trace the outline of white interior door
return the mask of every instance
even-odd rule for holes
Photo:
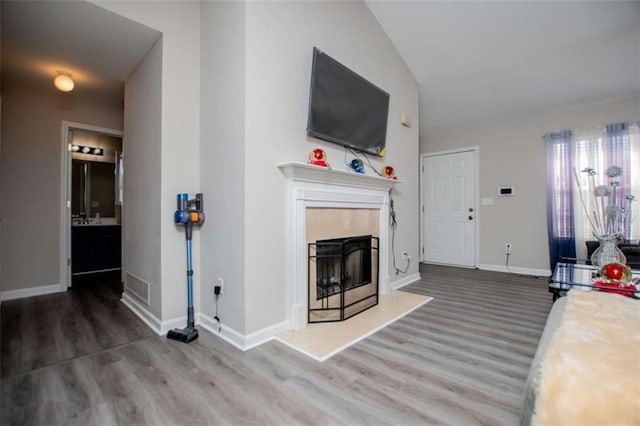
[[[423,261],[427,262],[475,267],[476,247],[476,213],[475,150],[437,155],[428,155],[423,157],[423,224],[422,231]]]

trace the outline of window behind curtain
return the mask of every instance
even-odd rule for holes
[[[549,209],[548,215],[555,238],[568,239],[575,233],[575,252],[578,259],[587,259],[586,240],[594,240],[580,197],[572,168],[576,170],[583,189],[582,194],[589,211],[593,211],[592,198],[588,191],[592,188],[588,180],[587,174],[580,172],[589,166],[597,170],[596,183],[606,184],[610,181],[605,174],[606,169],[613,165],[622,167],[624,174],[617,179],[622,184],[617,189],[618,200],[623,199],[628,195],[635,195],[636,199],[632,207],[633,216],[628,226],[631,231],[631,239],[639,240],[640,236],[640,179],[640,138],[637,124],[617,123],[602,129],[571,131],[571,137],[550,145],[547,139],[548,161],[553,163],[553,173],[548,174],[548,185]],[[550,251],[553,252],[553,241],[550,226]],[[573,194],[570,198],[566,196],[573,188]],[[567,182],[567,172],[572,176]],[[552,268],[555,266],[552,255]],[[568,201],[573,208],[566,205]]]

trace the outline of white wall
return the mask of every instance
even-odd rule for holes
[[[159,232],[161,221],[161,101],[162,59],[162,39],[159,39],[152,47],[128,78],[125,85],[125,105],[123,150],[125,154],[124,161],[123,244],[123,272],[129,272],[150,284],[150,311],[159,319],[162,315],[162,293],[161,288],[162,280],[160,267],[161,253],[161,237]]]
[[[201,300],[204,313],[214,313],[210,288],[217,275],[225,278],[225,292],[219,304],[224,321],[246,334],[286,320],[285,303],[285,180],[275,164],[288,161],[306,161],[309,151],[318,145],[325,149],[334,168],[343,169],[343,148],[305,136],[312,49],[315,45],[390,93],[391,97],[386,159],[373,159],[375,166],[393,165],[402,182],[395,195],[399,224],[396,245],[398,251],[406,250],[418,259],[418,98],[415,80],[363,2],[258,3],[134,2],[96,1],[98,5],[162,32],[162,42],[155,45],[128,81],[125,139],[127,190],[124,211],[126,268],[154,284],[151,312],[165,322],[184,316],[186,303],[183,228],[172,224],[176,193],[204,191],[207,220],[203,228],[193,233],[196,311]],[[398,116],[404,111],[414,118],[413,128],[401,127]],[[110,123],[90,122],[103,127],[118,127]],[[407,274],[417,274],[417,264],[413,264]],[[83,117],[64,117],[68,120],[84,122]],[[149,149],[149,157],[143,157],[143,149]],[[10,203],[25,201],[17,196]],[[200,256],[205,260],[201,272]],[[162,120],[158,131],[158,113]]]
[[[200,103],[200,2],[174,1],[146,1],[140,2],[118,1],[94,1],[100,6],[162,32],[162,82],[161,115],[162,119],[161,136],[160,227],[154,231],[161,236],[161,256],[154,268],[159,268],[162,281],[162,321],[186,316],[186,272],[184,228],[173,224],[173,213],[176,208],[176,193],[187,192],[192,198],[199,189]],[[195,301],[199,301],[200,283],[200,267],[199,236],[196,230],[193,241],[194,251],[193,261]],[[136,170],[135,166],[128,165],[127,173]]]
[[[245,208],[244,198],[245,182],[245,4],[241,2],[207,2],[202,4],[201,19],[201,119],[200,176],[201,188],[204,193],[206,221],[200,232],[201,242],[202,311],[212,318],[216,315],[213,285],[219,276],[224,279],[224,293],[220,296],[218,315],[226,326],[241,332],[245,330],[245,232],[244,228]]]
[[[70,121],[113,129],[122,129],[123,114],[121,100],[80,93],[64,94],[53,88],[36,89],[4,75],[2,85],[2,137],[1,195],[2,199],[1,282],[3,292],[14,290],[42,287],[60,284],[61,235],[60,231],[62,200],[62,145],[61,137],[62,121]]]
[[[400,224],[396,238],[396,247],[399,252],[406,250],[418,259],[418,94],[415,80],[365,4],[360,2],[250,2],[246,4],[246,75],[245,216],[245,254],[246,334],[286,320],[285,304],[286,220],[285,179],[275,164],[291,161],[307,162],[309,151],[318,146],[325,149],[332,167],[345,170],[344,152],[341,147],[306,136],[306,128],[312,52],[314,45],[391,94],[386,160],[372,160],[378,169],[387,164],[395,166],[397,176],[406,183],[399,184],[395,195],[397,212]],[[414,118],[414,126],[408,129],[400,125],[399,116],[403,110]],[[408,274],[417,273],[417,264],[413,263]]]
[[[142,2],[98,2],[102,6],[163,32],[162,83],[161,252],[162,320],[181,316],[184,307],[183,231],[171,223],[171,213],[175,208],[175,193],[204,190],[207,220],[202,229],[194,233],[196,300],[202,300],[203,313],[213,314],[212,283],[218,275],[225,279],[225,293],[220,300],[220,313],[223,321],[245,335],[286,320],[285,303],[285,180],[275,164],[287,161],[306,161],[308,152],[316,146],[324,147],[335,168],[344,168],[342,148],[306,137],[306,126],[312,47],[316,45],[389,92],[391,96],[387,159],[373,161],[378,168],[391,163],[403,181],[395,197],[400,226],[396,238],[397,251],[407,250],[418,259],[418,98],[415,80],[365,5],[351,2],[267,3],[236,3]],[[398,122],[402,110],[414,117],[414,127],[405,129]],[[193,20],[199,12],[203,15],[197,24]],[[417,274],[415,263],[407,273]],[[199,253],[202,257],[202,276],[199,267]],[[197,236],[204,238],[201,247]]]
[[[512,253],[509,263],[510,267],[547,271],[549,267],[546,216],[546,198],[545,151],[542,137],[546,132],[566,129],[591,128],[618,121],[637,121],[640,117],[640,96],[617,99],[547,111],[508,120],[429,133],[427,128],[421,138],[420,152],[426,153],[471,146],[480,146],[480,197],[492,197],[495,201],[493,206],[479,206],[480,240],[480,267],[499,268],[505,265],[505,243],[512,243]],[[497,187],[511,185],[515,187],[515,197],[497,197]]]

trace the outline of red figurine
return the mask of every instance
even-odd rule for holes
[[[393,167],[391,166],[385,166],[382,170],[382,176],[393,179],[397,179],[396,175],[395,177],[395,172]]]
[[[329,164],[326,162],[327,158],[326,154],[322,149],[318,148],[317,148],[310,152],[309,157],[309,164],[325,167],[329,167]]]

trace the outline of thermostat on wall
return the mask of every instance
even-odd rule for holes
[[[499,191],[498,191],[500,196],[510,196],[514,195],[514,187],[499,187]]]

